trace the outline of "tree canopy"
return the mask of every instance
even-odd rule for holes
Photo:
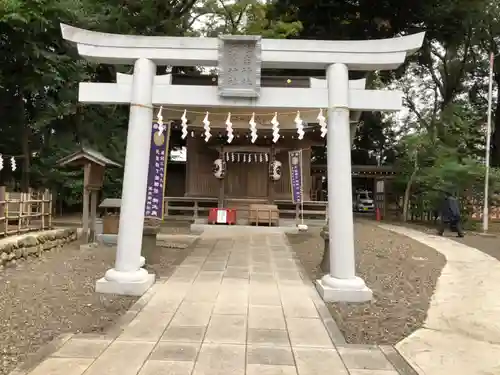
[[[406,109],[401,115],[365,113],[355,138],[352,155],[355,164],[393,164],[400,169],[400,191],[425,191],[437,186],[480,194],[483,181],[485,148],[484,143],[487,106],[489,54],[499,54],[500,6],[497,1],[475,0],[383,0],[375,2],[367,0],[279,0],[269,1],[245,0],[234,2],[219,0],[117,1],[75,0],[0,0],[0,109],[3,121],[0,127],[0,152],[5,156],[4,165],[12,155],[19,161],[19,168],[13,173],[7,165],[0,173],[0,184],[10,184],[25,189],[29,186],[44,186],[54,189],[70,203],[81,199],[81,173],[54,167],[57,159],[84,145],[91,146],[120,162],[124,159],[128,111],[126,106],[96,106],[80,105],[77,100],[77,86],[80,81],[112,82],[117,72],[131,72],[131,67],[92,64],[81,60],[74,49],[61,39],[59,22],[99,31],[128,34],[180,36],[185,35],[216,36],[220,34],[254,34],[275,38],[338,39],[346,40],[388,38],[421,31],[427,32],[424,48],[396,72],[375,72],[367,76],[370,87],[387,86],[404,90]],[[491,154],[493,166],[500,167],[500,105],[495,90],[500,84],[500,64],[497,57],[494,64],[493,132]],[[121,188],[121,170],[111,170],[107,173],[106,194],[117,196]],[[198,68],[158,67],[158,73],[177,72],[201,73]],[[308,74],[321,75],[325,72],[274,72],[265,74]],[[497,190],[496,168],[492,172],[492,193]]]

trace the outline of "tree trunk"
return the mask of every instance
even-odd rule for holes
[[[407,183],[403,202],[403,222],[407,221],[408,210],[409,206],[410,196],[412,185],[418,171],[418,159],[417,154],[415,154],[414,165],[414,169]]]
[[[497,101],[494,112],[492,137],[491,144],[492,145],[491,152],[491,165],[495,167],[500,167],[500,100]],[[499,88],[500,86],[500,74],[495,76],[495,80]]]
[[[402,216],[403,223],[407,221],[408,210],[410,195],[412,185],[415,172],[413,172],[406,186],[404,198],[403,203],[403,212]]]
[[[23,158],[22,169],[21,188],[24,193],[29,192],[30,182],[30,144],[31,129],[29,124],[25,121],[23,125],[22,138],[22,150]]]
[[[18,99],[19,117],[19,123],[21,127],[21,144],[22,156],[23,160],[21,166],[16,165],[17,168],[21,167],[21,191],[26,193],[29,191],[30,179],[30,145],[29,145],[31,133],[31,129],[29,124],[27,120],[26,112],[25,99],[23,95],[20,95],[16,98]],[[18,160],[16,160],[17,165]]]

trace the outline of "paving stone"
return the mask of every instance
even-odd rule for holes
[[[166,292],[155,294],[152,298],[142,311],[142,312],[151,311],[149,312],[168,313],[173,313],[177,310],[181,303],[184,297],[180,296],[171,295],[170,293]]]
[[[112,340],[103,340],[81,339],[71,339],[66,342],[62,348],[52,355],[55,357],[84,358],[97,358],[110,344]]]
[[[200,351],[193,373],[193,375],[245,375],[245,345],[230,345],[208,344],[204,343]]]
[[[200,344],[179,343],[167,342],[160,342],[155,348],[152,353],[150,357],[151,360],[172,361],[195,361],[197,355],[200,348]]]
[[[230,267],[228,266],[224,272],[224,277],[227,278],[248,279],[250,273],[247,267]]]
[[[287,280],[298,281],[302,280],[298,271],[294,270],[278,269],[276,272],[279,281],[280,280]]]
[[[358,369],[356,370],[349,370],[350,375],[400,375],[397,371],[393,370],[368,370]]]
[[[219,291],[220,282],[205,282],[202,281],[193,283],[191,288],[186,295],[184,300],[186,301],[199,303],[210,302],[214,302],[217,298]]]
[[[207,261],[202,267],[202,272],[205,271],[224,271],[226,267],[226,262],[224,261],[220,262],[212,261]]]
[[[248,364],[247,367],[246,375],[297,375],[297,372],[295,366],[280,366],[276,365]]]
[[[167,327],[172,318],[173,313],[165,313],[152,310],[146,310],[140,312],[129,324],[118,337],[117,340],[130,341],[134,340],[143,341],[149,341],[154,342],[158,341],[166,327]]]
[[[248,292],[249,284],[249,283],[248,279],[228,278],[223,278],[220,288],[221,293],[225,291],[230,291],[235,292],[239,295],[241,291],[245,291]]]
[[[271,259],[270,255],[254,255],[256,254],[252,255],[251,263],[253,264],[253,268],[255,272],[256,268],[256,267],[260,267],[257,269],[263,269],[261,270],[267,271],[271,270],[271,266],[269,264],[271,263]],[[262,272],[264,271],[259,271]]]
[[[136,375],[139,371],[155,346],[155,343],[149,342],[136,342],[114,341],[88,369],[85,375]]]
[[[256,281],[266,282],[270,283],[274,283],[275,279],[274,275],[270,273],[269,274],[261,273],[251,273],[250,276],[250,280],[251,282]]]
[[[49,358],[40,364],[36,369],[32,371],[29,375],[82,375],[89,367],[92,363],[94,359],[72,358]]]
[[[276,268],[279,270],[297,270],[297,266],[295,262],[296,261],[290,260],[292,259],[282,258],[283,259],[277,258],[279,259],[275,259],[274,263]]]
[[[138,375],[190,375],[194,366],[194,362],[178,361],[166,361],[148,360],[145,364],[141,370]]]
[[[290,318],[319,318],[317,310],[310,298],[306,298],[302,300],[289,300],[283,299],[283,308],[285,317]]]
[[[371,347],[353,347],[345,346],[337,348],[345,364],[349,370],[359,369],[376,370],[395,370],[392,365],[387,359],[380,349]]]
[[[329,348],[334,347],[323,323],[320,319],[300,318],[287,318],[287,325],[292,347],[298,346],[315,347],[324,347]]]
[[[182,266],[182,265],[178,267],[177,268],[170,277],[168,281],[168,282],[173,281],[182,281],[189,282],[193,281],[196,277],[200,270],[200,266]]]
[[[250,305],[262,305],[281,306],[281,301],[279,292],[277,287],[272,287],[272,284],[266,283],[268,285],[256,286],[255,284],[251,284],[250,289],[249,295],[249,299]]]
[[[205,342],[210,343],[243,344],[246,342],[246,315],[217,315],[213,314],[211,318],[205,338]]]
[[[349,375],[349,374],[339,355],[335,349],[307,348],[301,348],[295,347],[293,350],[294,355],[298,372],[298,375],[311,375],[324,374]]]
[[[178,310],[174,316],[170,324],[172,326],[204,326],[208,325],[208,324],[213,307],[213,303],[202,303],[190,302],[184,301],[180,306]]]
[[[270,329],[258,329],[248,328],[248,337],[247,342],[250,344],[262,344],[266,345],[289,346],[290,344],[287,331],[286,330]]]
[[[249,317],[248,326],[249,328],[272,329],[285,329],[285,322],[281,306],[255,306],[249,305]]]
[[[291,349],[290,347],[259,346],[248,346],[247,349],[247,363],[250,364],[278,365],[287,365],[294,366],[294,361]]]
[[[198,275],[195,280],[195,283],[215,283],[220,284],[221,281],[223,276],[223,272],[222,270],[218,271],[206,271],[202,270]]]
[[[206,328],[205,326],[169,326],[166,330],[161,338],[162,341],[189,342],[201,342],[205,334]]]
[[[182,263],[184,266],[189,265],[197,266],[199,265],[201,266],[206,260],[206,256],[195,256],[191,255],[191,256],[186,257]]]

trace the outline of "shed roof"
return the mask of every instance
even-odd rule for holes
[[[72,165],[70,164],[76,165],[80,164],[84,162],[89,162],[97,164],[103,166],[107,166],[122,167],[119,163],[115,162],[110,159],[106,157],[101,153],[88,147],[82,147],[81,149],[69,155],[58,160],[57,164],[60,166]]]
[[[120,208],[121,206],[121,199],[119,198],[106,198],[100,203],[99,208]]]

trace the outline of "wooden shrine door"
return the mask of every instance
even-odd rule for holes
[[[268,195],[268,163],[264,162],[235,162],[227,161],[227,166],[225,180],[225,196],[228,198],[234,198],[249,199],[253,198],[262,199],[267,199]]]

